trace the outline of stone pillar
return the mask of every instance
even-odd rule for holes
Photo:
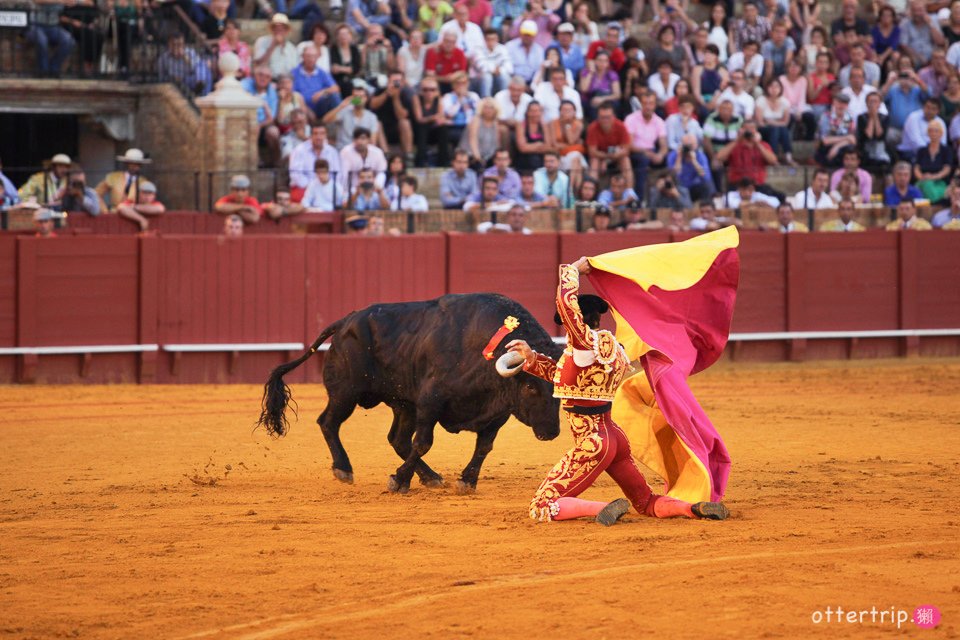
[[[202,153],[199,164],[201,175],[200,183],[201,209],[205,210],[220,196],[227,194],[230,176],[239,173],[246,174],[253,178],[258,166],[258,136],[257,111],[262,101],[244,90],[235,76],[240,61],[234,53],[226,53],[219,58],[219,67],[222,78],[217,84],[214,92],[195,101],[201,112],[200,138]]]

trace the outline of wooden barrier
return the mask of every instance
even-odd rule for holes
[[[519,300],[552,334],[560,333],[552,322],[558,262],[642,244],[683,240],[692,234],[661,232],[592,234],[546,233],[531,235],[426,234],[400,237],[369,238],[328,234],[252,236],[232,240],[213,235],[105,236],[61,236],[53,239],[0,235],[0,381],[87,382],[262,382],[270,368],[293,357],[334,320],[372,303],[427,299],[447,293],[497,291]],[[788,235],[745,231],[741,236],[741,279],[732,332],[750,334],[806,331],[921,330],[960,327],[960,288],[954,284],[960,269],[960,234],[936,232]],[[810,340],[776,337],[734,344],[727,355],[737,359],[831,358],[960,354],[958,336],[904,336]],[[321,356],[291,376],[291,381],[320,381]],[[195,353],[189,345],[208,345]]]

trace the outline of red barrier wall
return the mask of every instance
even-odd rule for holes
[[[551,332],[557,264],[577,257],[685,237],[667,232],[615,234],[537,234],[532,236],[424,235],[374,239],[330,235],[251,237],[231,241],[217,236],[87,236],[40,239],[29,236],[0,236],[0,347],[19,346],[310,342],[332,321],[372,303],[434,298],[447,292],[499,291],[522,302]],[[742,272],[733,332],[960,327],[960,288],[954,283],[960,270],[960,234],[928,233],[785,236],[750,231],[742,235],[740,251]],[[170,353],[139,354],[0,356],[0,382],[31,378],[41,382],[104,381],[215,382],[263,381],[270,368],[297,355],[293,353]],[[870,357],[902,354],[959,355],[960,339],[944,338],[737,343],[730,351],[737,358],[782,359],[788,357]],[[322,359],[318,356],[289,379],[319,381]]]
[[[158,216],[150,218],[150,230],[163,235],[217,235],[222,233],[224,225],[224,217],[216,214],[185,211],[170,211]],[[314,232],[328,233],[340,231],[340,214],[301,214],[294,219],[286,218],[275,220],[264,218],[257,224],[245,226],[245,234],[250,235],[277,234],[289,234],[296,228],[302,228]],[[98,216],[90,216],[84,213],[69,213],[68,227],[59,232],[63,235],[137,235],[140,231],[139,225],[115,214],[102,214]]]

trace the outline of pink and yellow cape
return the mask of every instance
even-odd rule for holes
[[[616,334],[631,361],[639,361],[644,372],[626,379],[617,392],[611,416],[626,432],[635,458],[663,478],[668,495],[690,502],[719,501],[724,496],[731,460],[722,439],[688,387],[687,377],[707,368],[719,358],[727,342],[739,278],[738,233],[733,226],[680,242],[645,246],[590,257],[590,279],[600,295],[610,303],[617,326]]]

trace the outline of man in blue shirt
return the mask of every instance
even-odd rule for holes
[[[469,166],[469,156],[466,151],[458,150],[454,156],[452,167],[441,176],[440,183],[440,197],[441,203],[445,209],[461,209],[469,197],[476,191],[477,181],[476,173]]]
[[[558,27],[556,37],[555,45],[559,50],[563,66],[570,71],[575,79],[579,79],[581,70],[585,67],[585,60],[584,53],[579,46],[573,42],[575,28],[571,23],[565,22]]]
[[[499,185],[499,193],[507,199],[516,200],[519,196],[521,186],[519,174],[514,169],[510,168],[511,159],[509,150],[501,149],[496,151],[494,158],[494,166],[487,169],[483,172],[483,177],[493,177],[497,178]]]
[[[316,65],[318,53],[314,44],[310,43],[303,50],[303,62],[292,70],[294,90],[302,96],[307,104],[314,112],[319,119],[339,104],[342,99],[339,92],[339,88],[330,74]]]
[[[603,191],[598,198],[597,201],[612,210],[617,210],[622,212],[632,205],[635,208],[639,207],[641,200],[633,189],[627,187],[627,179],[621,174],[616,174],[611,177],[609,188]]]
[[[893,175],[893,183],[884,190],[884,205],[896,207],[902,200],[920,200],[924,198],[922,192],[915,186],[910,184],[911,170],[911,166],[909,162],[901,161],[894,166]]]
[[[538,31],[536,23],[530,20],[525,20],[521,25],[518,38],[514,38],[506,43],[507,50],[513,65],[514,73],[520,76],[529,84],[544,61],[544,49],[535,41]]]
[[[275,85],[271,80],[272,76],[270,69],[265,63],[254,69],[252,77],[248,77],[241,80],[241,85],[248,93],[263,100],[265,104],[257,109],[257,120],[259,127],[259,133],[258,142],[266,144],[269,156],[263,159],[268,166],[275,166],[280,156],[280,133],[275,121],[279,105],[279,100]]]
[[[572,208],[573,198],[569,177],[563,172],[559,170],[560,166],[559,154],[553,150],[544,154],[544,166],[538,169],[533,173],[534,185],[534,190],[543,196],[555,198],[560,208]]]
[[[666,166],[673,171],[679,185],[685,188],[690,192],[691,200],[698,201],[712,197],[715,192],[715,188],[711,172],[709,160],[706,155],[699,147],[695,134],[685,134],[681,139],[681,148],[670,151],[667,156]]]
[[[885,100],[888,111],[890,129],[887,136],[888,144],[894,146],[900,142],[900,137],[906,120],[910,113],[922,109],[924,95],[922,90],[914,83],[909,72],[900,72],[895,83],[888,82]]]

